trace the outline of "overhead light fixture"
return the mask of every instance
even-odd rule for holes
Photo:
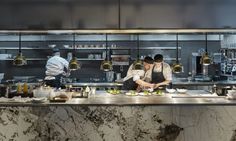
[[[183,72],[183,66],[180,62],[179,64],[178,50],[179,52],[178,47],[179,47],[178,36],[178,32],[176,35],[176,63],[174,63],[172,69],[174,73],[179,73]]]
[[[81,67],[77,60],[76,54],[75,43],[75,32],[73,35],[73,58],[70,60],[69,65],[69,70],[74,71],[80,69]]]
[[[17,55],[14,59],[13,61],[13,65],[18,66],[23,66],[27,64],[27,62],[25,58],[22,53],[21,48],[21,33],[19,33],[19,51]]]
[[[205,35],[205,54],[204,52],[201,58],[200,63],[206,66],[211,64],[211,58],[208,53],[208,49],[207,38],[207,32]]]
[[[140,52],[139,48],[140,44],[139,38],[139,34],[137,34],[137,57],[135,62],[134,60],[133,69],[136,70],[143,70],[143,63],[140,59],[140,54],[139,50]]]
[[[110,56],[109,58],[110,55],[108,53],[108,41],[107,37],[108,39],[107,34],[105,34],[106,42],[105,41],[106,51],[106,56],[105,60],[103,60],[101,64],[100,69],[104,71],[111,71],[113,69],[112,64],[110,60]]]

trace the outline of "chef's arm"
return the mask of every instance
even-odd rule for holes
[[[155,85],[144,81],[140,79],[135,81],[136,83],[137,84],[144,87],[148,87],[153,88]]]
[[[172,81],[168,80],[166,80],[160,83],[156,83],[155,85],[155,88],[158,88],[159,86],[166,85],[170,85],[168,84]]]

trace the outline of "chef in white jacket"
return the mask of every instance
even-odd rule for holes
[[[68,77],[70,75],[69,66],[69,62],[65,59],[61,57],[60,58],[60,53],[59,49],[54,49],[53,52],[54,52],[54,56],[50,58],[47,62],[46,66],[46,70],[45,74],[46,76],[44,80],[46,85],[53,87],[60,88],[61,86],[61,77],[66,76]]]

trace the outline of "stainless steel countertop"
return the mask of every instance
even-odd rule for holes
[[[206,85],[204,86],[215,85],[213,84],[218,85],[236,85],[236,81],[229,81],[225,80],[227,81],[214,81],[208,82],[194,81],[173,81],[172,84],[175,85],[181,85],[196,86],[201,86],[199,85],[203,86]]]
[[[222,105],[236,105],[236,100],[229,100],[225,97],[215,97],[211,95],[205,91],[201,90],[190,90],[185,94],[171,94],[167,93],[162,96],[153,95],[149,96],[129,96],[122,94],[118,95],[114,95],[108,94],[104,91],[97,91],[96,95],[89,98],[74,98],[70,100],[65,103],[52,103],[48,102],[42,103],[22,103],[10,102],[0,102],[0,106],[108,106],[112,105],[117,106],[134,106],[155,105],[157,106],[166,105],[170,106],[175,105],[215,105],[213,106]],[[190,98],[189,95],[193,96],[195,97]],[[196,96],[200,96],[198,95],[203,95],[197,98],[196,97]]]
[[[193,81],[173,81],[172,84],[175,85],[181,85],[196,86],[200,86],[200,85],[202,86],[215,85],[213,84],[218,85],[236,85],[236,81],[218,81],[212,82],[214,81],[209,82]],[[81,86],[99,86],[103,87],[108,86],[120,86],[124,85],[122,83],[110,82],[101,83],[97,82],[98,83],[92,83],[88,82],[88,83],[81,82],[79,83],[68,83],[68,85]]]
[[[174,81],[171,83],[175,86],[181,85],[182,87],[182,85],[191,86],[207,86],[216,84],[217,85],[236,85],[236,81],[221,81],[209,82],[193,81]],[[120,87],[124,85],[122,83],[110,82],[77,82],[75,83],[67,83],[67,85],[80,86],[86,86],[103,87]],[[32,85],[36,85],[39,83],[28,83],[28,84]],[[0,84],[0,85],[4,85],[5,84]]]
[[[103,87],[108,86],[122,86],[123,84],[122,83],[108,82],[102,82],[98,83],[100,82],[95,83],[91,82],[82,82],[78,83],[67,83],[67,85],[80,86],[99,86]]]

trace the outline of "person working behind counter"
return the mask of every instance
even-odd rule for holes
[[[70,74],[68,67],[69,67],[69,62],[60,56],[60,54],[59,49],[54,49],[53,52],[54,52],[54,56],[50,58],[47,62],[46,67],[46,73],[45,71],[46,76],[44,80],[45,80],[45,84],[49,86],[58,88],[61,87],[61,83],[60,83],[62,75],[63,76],[69,76]]]
[[[152,88],[154,88],[155,84],[153,84],[146,82],[143,80],[141,79],[143,79],[145,75],[145,70],[147,69],[143,70],[134,70],[133,67],[133,63],[129,68],[127,72],[127,76],[124,78],[123,89],[126,90],[137,90],[138,86]],[[150,57],[145,57],[143,62],[150,63],[149,60],[150,62]]]
[[[149,77],[151,78],[151,82],[149,83],[154,83],[155,85],[154,89],[155,88],[157,88],[161,86],[165,86],[169,84],[172,80],[172,74],[170,65],[164,62],[163,60],[163,56],[160,54],[158,54],[154,56],[154,65],[152,69],[151,70],[150,76]]]

